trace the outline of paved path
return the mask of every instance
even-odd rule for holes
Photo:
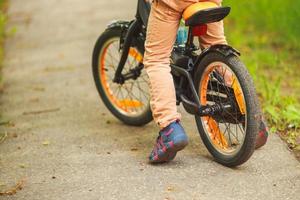
[[[153,123],[141,128],[136,128],[125,126],[110,115],[100,100],[93,83],[91,71],[91,55],[94,42],[111,19],[132,19],[135,11],[135,1],[109,0],[25,0],[12,0],[9,12],[10,19],[9,26],[16,26],[18,31],[14,38],[7,39],[4,75],[5,79],[5,91],[1,98],[1,106],[5,119],[9,119],[14,123],[0,129],[8,132],[8,138],[0,146],[0,191],[13,185],[20,180],[25,179],[23,190],[12,196],[0,196],[0,200],[58,200],[135,199],[164,200],[162,199],[180,200],[205,199],[209,200],[246,199],[300,199],[300,165],[277,136],[272,136],[267,146],[256,152],[251,160],[237,169],[226,168],[214,162],[202,144],[198,136],[193,117],[184,114],[183,122],[189,134],[191,142],[187,149],[179,154],[175,161],[167,165],[153,166],[147,164],[147,156],[156,137],[156,128]],[[35,114],[25,113],[44,109],[54,109],[54,112]]]

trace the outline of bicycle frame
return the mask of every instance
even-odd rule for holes
[[[192,99],[191,99],[182,93],[176,90],[177,98],[177,102],[178,106],[182,101],[184,107],[188,113],[195,115],[202,116],[211,116],[223,111],[225,109],[230,109],[231,105],[229,104],[217,104],[209,106],[202,106],[200,102],[198,94],[194,84],[193,77],[195,70],[195,66],[198,66],[201,60],[208,52],[215,51],[219,52],[227,56],[233,54],[240,55],[238,51],[229,46],[225,45],[216,45],[204,50],[200,55],[195,56],[193,53],[198,48],[193,44],[194,37],[191,26],[189,27],[188,36],[187,42],[185,48],[174,46],[174,52],[180,57],[186,57],[188,66],[179,66],[176,60],[171,65],[170,63],[172,74],[180,74],[179,88],[184,88],[188,87],[191,93]],[[122,48],[122,53],[121,58],[116,71],[115,76],[113,80],[115,83],[122,84],[128,79],[137,78],[144,66],[138,66],[127,74],[122,74],[123,69],[128,57],[129,50],[131,46],[136,38],[140,38],[144,42],[142,47],[144,51],[144,44],[146,36],[146,29],[150,12],[150,3],[148,3],[143,0],[138,0],[137,12],[136,13],[135,20],[131,21],[128,26],[124,26],[127,30],[126,35],[124,38],[124,42],[120,48]]]

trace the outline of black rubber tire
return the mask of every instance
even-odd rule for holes
[[[95,84],[101,98],[105,105],[110,111],[113,115],[123,122],[128,125],[135,126],[141,126],[146,124],[152,121],[153,119],[151,110],[150,105],[141,115],[135,116],[127,116],[120,112],[112,105],[107,96],[101,83],[101,78],[99,75],[99,57],[100,53],[106,42],[107,41],[113,38],[117,37],[121,37],[122,32],[121,28],[115,28],[111,29],[107,29],[103,34],[101,34],[96,43],[94,48],[92,60],[92,68]],[[140,52],[144,53],[142,49],[137,47]]]
[[[227,155],[223,154],[216,149],[210,141],[205,131],[200,118],[201,117],[195,116],[196,121],[198,130],[200,134],[202,140],[205,145],[217,162],[228,167],[234,167],[240,165],[244,163],[250,158],[254,151],[256,142],[256,137],[259,131],[259,127],[261,118],[261,113],[256,92],[252,79],[244,65],[237,56],[233,55],[227,56],[227,57],[220,53],[216,52],[211,52],[205,56],[197,67],[194,78],[196,88],[199,92],[200,83],[202,75],[210,64],[214,62],[221,62],[226,64],[235,74],[239,82],[243,92],[246,105],[247,115],[247,124],[244,143],[242,145],[240,149],[236,154],[232,155]],[[199,96],[202,94],[198,94]]]

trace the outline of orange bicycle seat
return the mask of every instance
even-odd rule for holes
[[[195,26],[202,25],[219,21],[225,18],[230,12],[230,7],[225,7],[219,6],[215,3],[211,2],[198,2],[187,7],[183,13],[183,18],[185,21],[185,25],[188,26]]]

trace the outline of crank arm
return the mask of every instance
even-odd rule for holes
[[[198,110],[198,115],[201,116],[214,116],[214,115],[222,113],[226,111],[227,109],[230,113],[230,111],[232,107],[232,105],[230,104],[215,104],[213,105],[201,106]]]
[[[190,100],[184,95],[180,95],[180,98],[186,111],[191,114],[201,116],[214,116],[214,115],[222,113],[226,111],[230,112],[232,109],[232,105],[229,103],[220,103],[212,105],[203,106],[199,106],[195,103]]]

